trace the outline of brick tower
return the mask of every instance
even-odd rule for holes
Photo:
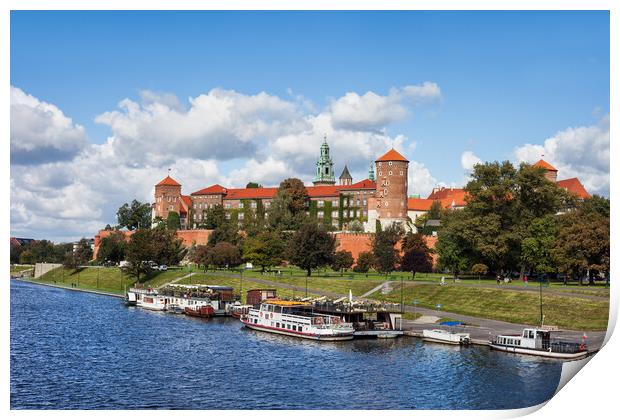
[[[376,189],[375,198],[369,201],[369,217],[367,226],[367,230],[375,232],[376,220],[380,221],[382,228],[390,226],[394,222],[404,224],[407,220],[408,165],[409,161],[396,150],[392,149],[376,160]]]
[[[155,202],[153,210],[153,219],[158,216],[165,220],[166,220],[170,211],[174,211],[178,214],[180,214],[182,205],[181,188],[181,184],[180,184],[169,176],[168,176],[155,185]]]

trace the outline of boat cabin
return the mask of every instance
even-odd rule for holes
[[[534,349],[538,349],[549,348],[551,339],[549,330],[538,329],[534,328],[525,328],[520,336],[507,336],[499,335],[495,340],[497,344],[518,347],[522,347]]]

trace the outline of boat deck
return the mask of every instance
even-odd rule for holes
[[[398,330],[356,330],[354,333],[354,337],[376,337],[380,335],[388,334],[392,335],[396,335],[400,336],[404,335],[404,331]]]

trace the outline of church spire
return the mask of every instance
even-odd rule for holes
[[[369,167],[369,171],[368,178],[370,180],[375,181],[375,175],[373,162],[371,162]]]
[[[320,148],[320,155],[316,163],[316,175],[314,181],[314,185],[335,185],[335,177],[333,169],[333,162],[330,156],[329,151],[329,147],[327,143],[327,137],[328,136],[324,135],[324,140]]]

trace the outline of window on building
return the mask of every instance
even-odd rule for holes
[[[356,201],[356,205],[359,206],[360,205],[360,201],[358,198]]]
[[[388,174],[390,175],[388,176],[390,176],[394,175],[393,174],[392,170],[391,172],[390,170]]]
[[[363,205],[366,206],[367,205],[367,201],[365,198],[363,201]]]
[[[256,209],[257,207],[257,203],[256,201],[252,201],[251,203],[251,207],[252,209]]]
[[[231,216],[230,213],[226,213],[225,218],[228,220],[230,220]]]
[[[323,207],[324,205],[324,201],[322,200],[318,200],[317,202],[317,206],[319,207]]]
[[[169,211],[173,211],[174,210],[174,206],[170,205],[168,209]]]
[[[242,213],[238,214],[238,218],[239,220],[243,220],[244,219],[244,215],[245,214]]]
[[[323,211],[318,211],[317,213],[317,217],[319,218],[323,218],[324,214]]]
[[[270,207],[270,202],[268,201],[264,203],[264,207],[266,208]]]
[[[338,216],[338,211],[332,211],[332,218],[337,218]]]
[[[244,203],[243,202],[239,202],[239,208],[242,209],[244,208]]]
[[[337,208],[339,205],[339,201],[337,200],[333,200],[332,202],[332,206]]]
[[[225,203],[224,206],[225,209],[229,209],[231,208],[231,204],[229,203]]]

